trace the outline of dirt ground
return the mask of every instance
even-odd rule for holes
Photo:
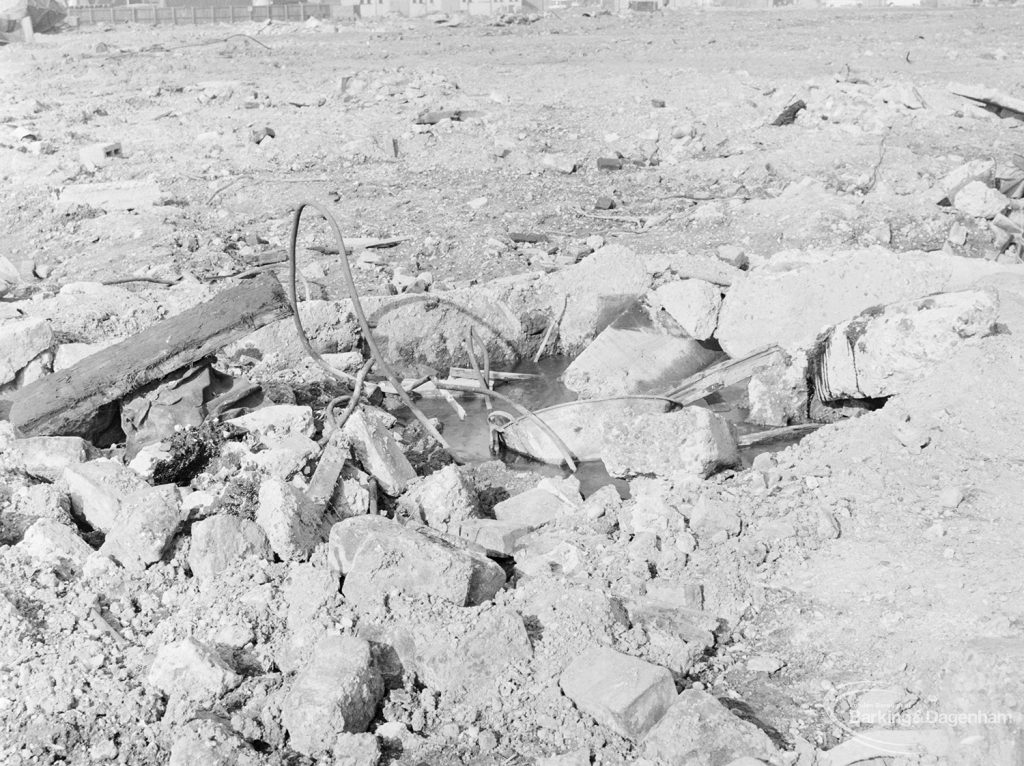
[[[782,250],[842,250],[871,245],[993,259],[992,235],[985,223],[925,199],[935,181],[965,161],[1023,153],[1024,123],[971,107],[948,91],[950,82],[981,85],[1023,97],[1020,8],[955,10],[708,12],[587,16],[573,8],[528,23],[437,25],[429,20],[192,28],[86,28],[0,49],[0,254],[40,277],[16,296],[28,306],[71,283],[140,277],[183,281],[173,287],[135,281],[132,312],[69,301],[61,342],[98,342],[125,335],[211,295],[219,279],[258,266],[287,247],[290,210],[302,199],[325,203],[350,237],[405,238],[398,246],[353,255],[357,283],[365,295],[386,294],[395,274],[430,272],[436,285],[457,286],[574,263],[600,239],[646,253],[714,254],[723,244],[741,247],[755,268]],[[776,455],[768,468],[718,474],[705,489],[738,508],[744,533],[697,547],[680,561],[661,550],[649,555],[665,572],[703,586],[705,611],[718,617],[715,651],[692,665],[684,680],[728,700],[770,733],[784,763],[839,765],[825,752],[849,738],[844,706],[854,691],[892,689],[920,719],[903,728],[918,737],[892,763],[1024,764],[1024,591],[1020,579],[1024,453],[1024,348],[1013,334],[972,345],[872,414],[820,430]],[[286,564],[236,572],[201,595],[173,564],[138,575],[56,583],[5,556],[2,589],[55,648],[4,654],[0,688],[3,763],[164,763],[177,731],[154,695],[129,682],[160,642],[205,630],[209,616],[232,613],[254,580],[285,588]],[[422,732],[421,748],[384,756],[400,763],[524,763],[585,747],[596,763],[635,763],[642,753],[570,708],[551,681],[582,634],[610,630],[619,646],[639,645],[654,662],[657,653],[632,631],[620,636],[581,600],[559,612],[529,664],[503,677],[505,705],[392,689],[383,716]],[[187,723],[194,728],[227,724],[248,742],[280,743],[280,726],[246,710],[283,683],[279,672],[252,675],[225,714]],[[67,185],[128,180],[156,183],[158,204],[107,213],[61,199]],[[639,543],[611,553],[592,541],[593,529],[576,532],[594,567],[589,585],[625,582],[637,569]],[[306,288],[333,300],[345,295],[337,254],[301,250]],[[102,648],[103,626],[75,638],[97,596],[140,644],[115,653]],[[476,617],[420,613],[398,598],[380,621],[473,625]],[[82,164],[82,146],[118,141],[124,153],[91,170]],[[517,589],[500,597],[500,606],[538,615],[537,594]],[[292,618],[269,609],[256,631],[271,637]],[[252,762],[309,763],[275,745]],[[304,244],[332,247],[324,226],[310,220]],[[793,125],[770,125],[797,98],[807,105]],[[372,619],[343,604],[331,612],[335,625]],[[461,119],[417,126],[418,114],[459,110]],[[618,155],[627,162],[622,170],[598,170],[597,160]],[[511,233],[545,234],[545,242],[514,244]],[[923,447],[905,434],[910,426],[927,435]],[[275,133],[256,144],[253,130]]]

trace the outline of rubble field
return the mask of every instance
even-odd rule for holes
[[[80,28],[0,47],[0,636],[0,764],[238,765],[843,766],[850,764],[1024,764],[1024,593],[1019,572],[1024,523],[1024,87],[1019,8],[626,13],[574,7],[547,14],[191,27]]]

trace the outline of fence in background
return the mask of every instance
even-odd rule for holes
[[[68,9],[69,15],[77,17],[80,24],[116,24],[128,22],[146,24],[191,24],[226,23],[267,20],[303,22],[312,17],[326,19],[332,17],[332,6],[325,4],[311,4],[303,3],[265,6],[159,7],[148,6],[74,7]]]

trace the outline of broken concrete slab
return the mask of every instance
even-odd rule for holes
[[[460,522],[454,525],[451,531],[458,536],[484,548],[489,555],[512,556],[518,541],[523,537],[533,531],[535,527],[516,522],[482,518],[472,518]]]
[[[716,351],[708,349],[692,338],[677,337],[651,329],[618,329],[610,327],[602,331],[597,337],[566,369],[561,378],[565,386],[585,399],[592,399],[650,393],[666,390],[706,367],[719,356]]]
[[[959,190],[969,183],[975,181],[988,182],[993,179],[995,168],[995,160],[973,160],[958,167],[942,178],[929,193],[929,198],[932,203],[939,204],[954,197]]]
[[[545,302],[550,316],[557,317],[565,310],[559,327],[558,348],[563,353],[572,354],[579,350],[647,292],[652,280],[643,259],[630,249],[620,245],[607,245],[573,266],[539,279],[531,291],[531,300]]]
[[[535,528],[559,519],[571,517],[578,508],[579,504],[575,504],[563,497],[539,486],[506,499],[495,505],[493,509],[494,518],[499,521],[525,527]]]
[[[191,638],[160,646],[147,675],[148,683],[170,697],[203,708],[213,705],[222,695],[238,686],[244,680],[209,647]]]
[[[31,476],[53,482],[59,479],[65,467],[80,464],[86,461],[89,455],[89,445],[79,437],[70,436],[66,437],[57,436],[55,437],[30,437],[18,440],[12,445],[24,464],[26,472]]]
[[[751,757],[774,763],[778,757],[778,751],[767,734],[753,724],[739,717],[707,692],[687,688],[674,699],[664,716],[643,739],[643,755],[660,763],[700,766],[722,766],[742,757]]]
[[[281,559],[301,561],[308,559],[314,549],[324,538],[324,511],[310,502],[302,491],[278,478],[268,478],[261,483],[255,520],[265,533],[271,547]]]
[[[807,379],[807,353],[798,350],[791,354],[781,352],[774,355],[750,377],[747,387],[748,408],[747,422],[769,426],[784,426],[805,421],[807,417],[809,393]]]
[[[924,375],[938,363],[948,358],[969,339],[982,337],[993,332],[999,312],[997,292],[991,289],[944,294],[873,308],[850,320],[834,326],[821,339],[810,355],[816,394],[824,401],[858,398],[879,398],[893,395]]]
[[[363,733],[375,714],[384,692],[383,679],[374,664],[369,643],[362,639],[350,636],[324,636],[313,649],[308,663],[295,677],[283,706],[282,722],[289,735],[291,748],[311,758],[331,753],[338,732]]]
[[[347,519],[333,526],[330,533],[328,556],[332,566],[345,576],[342,594],[354,601],[372,601],[393,590],[411,594],[421,594],[442,598],[458,606],[478,604],[492,598],[505,582],[504,572],[497,564],[453,539],[425,530],[415,530],[378,516],[364,516]]]
[[[448,465],[411,485],[398,501],[398,509],[404,515],[441,531],[451,531],[467,520],[479,518],[481,514],[479,499],[473,483],[455,465]]]
[[[312,409],[308,406],[290,405],[285,404],[262,407],[242,416],[228,420],[227,424],[234,426],[246,432],[258,435],[262,443],[268,447],[276,446],[279,440],[290,434],[298,434],[310,438],[315,432]]]
[[[49,322],[42,319],[25,317],[0,321],[0,386],[14,381],[18,372],[42,353],[50,349],[53,343],[53,333]]]
[[[716,328],[722,300],[721,289],[717,286],[699,279],[688,279],[665,284],[655,290],[652,295],[652,302],[660,306],[691,337],[697,340],[706,340],[712,337]]]
[[[100,551],[130,569],[140,570],[160,559],[187,515],[182,510],[180,490],[172,483],[154,487],[150,487],[127,496],[121,501],[118,514]]]
[[[415,472],[388,426],[388,416],[371,408],[362,407],[353,412],[344,425],[342,431],[344,436],[350,440],[355,454],[362,466],[377,480],[380,487],[386,494],[396,497],[402,494],[417,476]]]
[[[738,464],[739,454],[734,433],[729,423],[711,411],[698,407],[687,407],[671,413],[657,414],[642,413],[630,418],[610,420],[605,423],[605,437],[601,457],[610,475],[618,477],[650,475],[669,477],[707,476],[717,469]]]
[[[272,560],[273,552],[264,530],[256,523],[236,516],[220,514],[194,523],[191,528],[191,543],[188,556],[189,566],[194,576],[201,580],[209,579],[239,560],[250,556],[266,560]]]
[[[558,685],[580,710],[627,739],[639,740],[663,717],[676,697],[675,686],[671,674],[667,669],[621,653],[607,647],[597,646],[579,655],[561,674]]]
[[[953,205],[956,209],[973,217],[991,219],[1005,210],[1010,204],[1010,200],[996,189],[980,181],[971,181],[956,192],[952,200]]]
[[[116,461],[104,457],[79,464],[67,465],[61,473],[59,484],[70,497],[73,511],[95,528],[108,533],[115,523],[123,500],[134,493],[151,488],[135,472]]]
[[[830,326],[849,319],[872,306],[926,297],[933,294],[967,289],[982,278],[998,274],[1024,274],[1024,266],[1009,266],[937,253],[906,252],[897,254],[880,247],[831,254],[799,253],[776,254],[769,265],[746,274],[731,287],[723,302],[716,336],[726,354],[737,359],[765,346],[778,345],[790,350],[797,347],[809,348],[819,333]]]
[[[49,518],[39,518],[28,528],[23,538],[14,549],[38,561],[49,563],[59,566],[67,566],[76,571],[81,571],[87,558],[93,553],[93,549],[79,536],[74,528]]]

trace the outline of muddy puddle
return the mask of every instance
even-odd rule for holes
[[[566,468],[547,464],[507,451],[497,455],[490,453],[491,443],[487,409],[483,398],[469,394],[454,394],[467,415],[461,421],[451,406],[441,398],[422,398],[416,403],[425,414],[442,422],[444,436],[467,462],[479,462],[500,459],[512,470],[536,473],[547,476],[568,476],[571,472]],[[561,383],[561,376],[572,360],[568,357],[549,357],[537,363],[523,362],[508,372],[532,374],[539,376],[531,380],[498,382],[497,390],[533,411],[568,402],[576,401],[578,397]],[[748,415],[745,383],[715,393],[696,405],[707,407],[734,424],[739,435],[754,433],[766,429],[745,422]],[[576,475],[580,479],[582,496],[587,497],[601,487],[610,484],[616,487],[622,497],[628,497],[628,481],[610,477],[601,461],[588,461],[578,464]],[[743,467],[748,467],[759,453],[780,451],[797,440],[787,439],[740,450]],[[394,413],[403,420],[410,421],[414,418],[407,409],[402,408]],[[499,404],[494,408],[505,411]]]

